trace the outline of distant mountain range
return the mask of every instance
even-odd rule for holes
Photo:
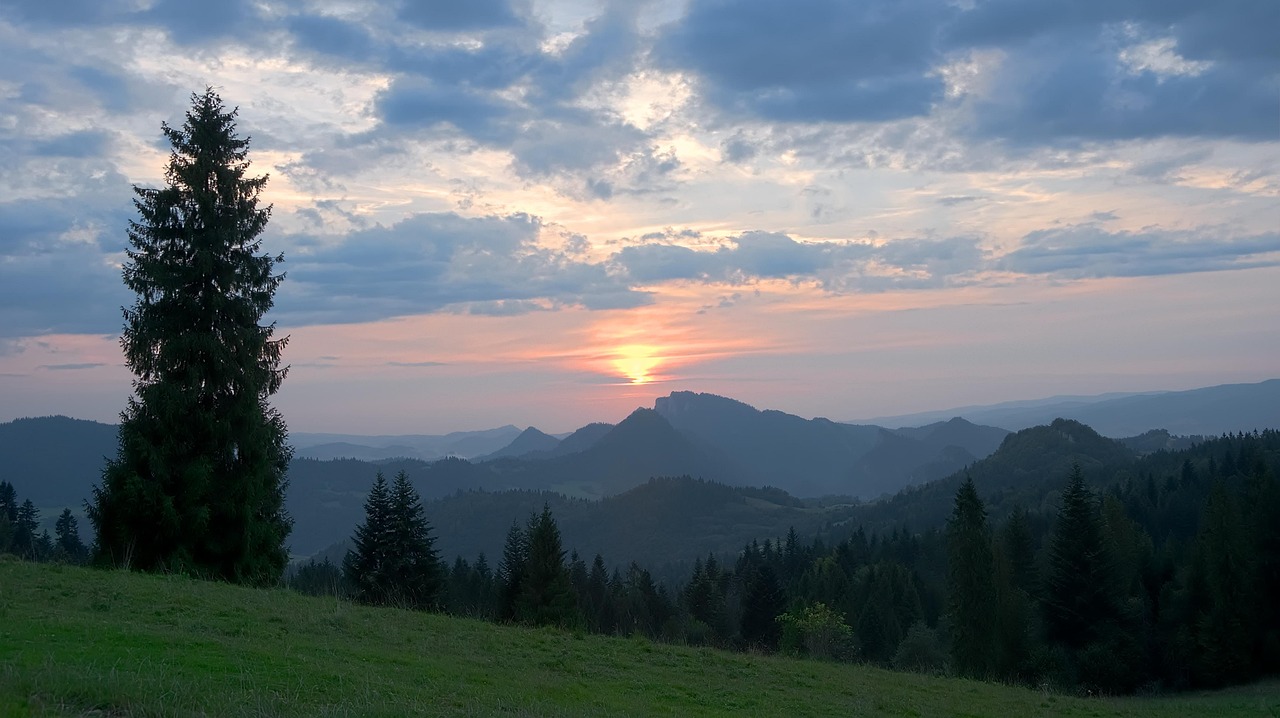
[[[465,495],[485,496],[515,489],[538,503],[543,492],[555,492],[567,502],[627,495],[656,477],[687,476],[750,492],[749,487],[775,487],[764,504],[788,506],[793,497],[846,496],[842,501],[825,500],[821,505],[855,504],[950,476],[967,467],[978,477],[994,457],[1019,452],[1025,431],[1013,437],[1004,429],[954,417],[917,426],[892,429],[803,418],[708,394],[678,391],[657,400],[653,408],[639,408],[617,424],[591,424],[561,438],[536,430],[513,427],[440,435],[371,436],[298,434],[291,437],[300,448],[290,468],[286,507],[296,522],[289,541],[296,554],[311,554],[348,535],[363,516],[363,499],[375,474],[405,470],[426,501],[446,500],[438,506],[469,505]],[[104,460],[116,452],[116,426],[58,417],[0,423],[0,476],[13,482],[21,498],[30,498],[49,518],[63,507],[80,508],[99,479]],[[1062,437],[1062,450],[1044,451],[1056,444],[1042,437],[1034,442],[1041,454],[1072,455],[1086,445],[1115,453],[1108,460],[1185,447],[1188,442],[1165,431],[1145,431],[1160,426],[1195,426],[1197,411],[1226,413],[1235,401],[1259,428],[1280,426],[1280,417],[1258,412],[1256,397],[1276,390],[1280,381],[1156,395],[1113,397],[1074,408],[1099,412],[1108,405],[1118,407],[1112,425],[1158,409],[1161,417],[1122,442],[1107,440],[1077,422],[1046,422],[1051,437]],[[1061,472],[1058,464],[995,472],[1018,484]],[[942,490],[926,513],[943,511],[955,489]],[[787,520],[809,526],[808,513]],[[1156,407],[1126,401],[1160,399]],[[875,522],[874,509],[867,508],[862,520]],[[652,511],[672,511],[670,507],[654,505]],[[837,519],[823,514],[816,523]],[[1034,407],[1002,407],[1004,411]]]
[[[323,433],[292,432],[289,438],[295,449],[295,456],[325,460],[343,458],[374,460],[397,458],[411,458],[431,460],[452,456],[466,458],[471,458],[495,452],[507,446],[523,432],[512,424],[494,429],[451,433],[443,435],[383,435],[375,436]]]
[[[1214,436],[1280,426],[1280,378],[1255,383],[1222,385],[1184,391],[1086,396],[1063,396],[1037,400],[955,408],[941,411],[869,418],[865,422],[892,427],[915,426],[958,416],[977,424],[996,426],[1012,431],[1049,423],[1058,418],[1072,419],[1088,425],[1103,435],[1115,438],[1133,436],[1154,429],[1163,429],[1175,435],[1193,435]]]

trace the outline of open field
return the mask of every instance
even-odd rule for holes
[[[256,590],[178,578],[25,563],[0,556],[0,715],[165,716],[295,716],[510,715],[596,716],[607,715],[1124,716],[1280,716],[1280,683],[1272,682],[1220,692],[1155,698],[1083,699],[977,682],[890,672],[859,666],[740,654],[546,630],[534,630],[301,596],[285,590]]]

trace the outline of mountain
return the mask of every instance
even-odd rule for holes
[[[404,445],[394,445],[382,447],[376,447],[346,442],[332,442],[295,449],[295,456],[312,459],[327,460],[350,458],[367,461],[374,461],[395,458],[424,458],[417,449]]]
[[[359,458],[367,460],[390,459],[404,457],[428,460],[452,456],[471,458],[494,452],[511,443],[522,432],[518,427],[507,425],[495,429],[455,432],[442,435],[361,435],[326,433],[292,432],[289,438],[298,457],[323,459],[340,458]]]
[[[567,455],[584,451],[592,446],[612,430],[615,425],[606,423],[591,423],[582,427],[563,438],[555,448],[546,453],[547,457]]]
[[[975,457],[985,457],[996,451],[1004,440],[1011,432],[1002,428],[975,424],[957,416],[948,420],[917,427],[908,427],[896,429],[893,433],[914,439],[936,451],[942,451],[950,447],[956,447]]]
[[[29,499],[39,508],[70,507],[77,510],[90,495],[90,486],[98,483],[107,459],[117,454],[117,426],[61,416],[19,419],[0,425],[0,477],[14,484],[21,500]]]
[[[806,419],[779,411],[761,411],[742,402],[706,393],[674,392],[655,401],[655,411],[667,419],[670,424],[702,446],[731,458],[743,468],[732,484],[771,484],[799,496],[839,494],[868,498],[896,491],[904,486],[941,477],[991,452],[1005,432],[991,427],[976,427],[961,419],[922,429],[915,434],[889,431],[878,426],[841,424],[823,418]]]
[[[1107,394],[1090,397],[1056,397],[1049,399],[957,408],[939,412],[874,418],[868,421],[889,426],[917,425],[947,416],[960,416],[972,422],[1016,430],[1049,423],[1056,418],[1070,418],[1089,425],[1103,435],[1115,438],[1135,436],[1153,429],[1164,429],[1175,435],[1201,435],[1210,436],[1280,426],[1280,378],[1255,383],[1222,385],[1184,391],[1134,394]]]
[[[511,443],[496,451],[476,458],[480,461],[484,461],[506,457],[520,457],[530,454],[551,452],[560,444],[560,440],[533,427],[529,427],[518,435]]]
[[[678,431],[655,410],[641,408],[634,411],[583,451],[539,460],[499,460],[492,468],[519,488],[548,488],[573,496],[597,498],[625,491],[655,476],[691,475],[695,477],[729,481],[743,470],[731,460],[697,445]]]
[[[1073,420],[1059,419],[1048,425],[1033,427],[1008,435],[994,453],[942,479],[906,489],[884,500],[860,506],[849,520],[851,525],[863,525],[868,531],[887,532],[906,526],[915,532],[943,527],[953,508],[956,492],[966,478],[972,478],[984,501],[991,521],[997,524],[1016,506],[1036,508],[1047,500],[1056,501],[1056,491],[1063,485],[1073,464],[1079,464],[1087,480],[1096,485],[1112,477],[1116,470],[1131,465],[1137,458],[1137,453],[1119,441],[1102,436],[1089,427]]]

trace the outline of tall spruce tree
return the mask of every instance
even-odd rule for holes
[[[427,609],[435,607],[444,583],[444,570],[434,545],[435,539],[431,534],[431,528],[425,517],[419,496],[409,480],[404,470],[398,472],[391,487],[388,523],[389,550],[386,558],[385,575],[389,593],[398,605],[412,608]]]
[[[541,514],[531,520],[527,529],[527,555],[519,594],[516,600],[516,615],[519,621],[535,625],[569,625],[576,617],[574,593],[562,546],[560,533],[548,506],[544,505]]]
[[[12,542],[12,552],[29,560],[36,560],[40,558],[39,531],[40,516],[39,511],[29,499],[24,501],[17,510],[14,535]]]
[[[1061,644],[1072,650],[1080,649],[1105,633],[1118,615],[1112,566],[1103,541],[1097,500],[1085,485],[1079,464],[1073,466],[1061,503],[1050,546],[1048,573],[1046,578],[1043,611],[1047,636],[1052,641]]]
[[[10,552],[16,528],[18,508],[15,488],[7,481],[0,481],[0,552]]]
[[[118,456],[108,464],[87,511],[96,531],[96,561],[146,570],[172,570],[258,585],[278,580],[287,560],[284,541],[292,525],[283,505],[290,450],[284,419],[268,402],[286,376],[279,359],[288,337],[273,339],[274,325],[261,323],[284,276],[274,270],[283,257],[258,254],[271,207],[257,207],[267,176],[248,177],[248,139],[236,135],[236,109],[228,111],[212,88],[195,95],[180,129],[162,124],[163,133],[172,146],[163,189],[135,188],[138,220],[130,223],[124,282],[138,297],[124,312],[125,326],[121,342],[129,368],[135,373],[134,392],[121,416]]]
[[[390,560],[391,543],[390,539],[391,503],[388,486],[382,473],[378,472],[365,502],[365,521],[356,528],[353,539],[354,549],[348,552],[343,561],[343,572],[355,598],[366,603],[385,603],[388,599],[385,578]]]
[[[498,610],[500,619],[509,621],[516,619],[517,601],[520,595],[528,561],[528,544],[526,531],[522,530],[517,521],[513,520],[504,544],[503,555],[497,572]]]
[[[78,521],[69,509],[64,509],[55,525],[57,551],[61,558],[68,561],[78,563],[82,561],[86,552],[85,547],[79,536]]]
[[[985,677],[992,669],[996,620],[996,592],[991,537],[986,520],[986,510],[970,477],[957,492],[953,513],[947,524],[948,569],[947,574],[949,609],[952,625],[952,655],[955,669],[963,676]]]

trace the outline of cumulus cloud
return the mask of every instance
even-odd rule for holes
[[[624,269],[632,280],[644,284],[683,280],[711,283],[746,284],[768,279],[777,279],[813,283],[833,292],[879,291],[892,288],[919,288],[943,286],[985,268],[987,255],[974,237],[959,237],[942,240],[922,239],[903,239],[880,243],[865,241],[830,241],[800,242],[784,234],[755,231],[741,234],[715,250],[701,251],[674,244],[648,244],[626,247],[613,254],[612,261]]]
[[[940,22],[953,13],[951,4],[937,0],[877,0],[853,3],[836,0],[812,0],[783,4],[763,0],[693,0],[685,16],[668,28],[654,49],[658,58],[667,65],[697,73],[706,99],[725,111],[779,121],[879,121],[926,114],[943,93],[943,81],[929,72],[941,57],[935,38]]]
[[[1205,227],[1190,231],[1150,229],[1136,232],[1110,232],[1093,223],[1031,232],[1026,236],[1019,247],[1001,258],[997,265],[999,269],[1026,274],[1042,274],[1071,279],[1163,275],[1280,265],[1280,234],[1236,235],[1222,228]]]
[[[1274,27],[1280,27],[1280,5],[1270,0],[1243,0],[1228,7],[1160,0],[1056,2],[1048,0],[986,0],[965,4],[931,0],[882,0],[854,3],[818,0],[782,5],[764,0],[692,0],[685,15],[665,29],[653,52],[661,63],[697,76],[702,96],[726,123],[745,120],[816,125],[826,123],[874,124],[915,118],[943,122],[951,135],[1010,141],[1014,147],[1169,136],[1231,137],[1250,141],[1274,140],[1280,81],[1280,44],[1274,41]],[[979,84],[947,86],[947,67],[965,62],[976,52],[997,52]],[[726,147],[730,160],[749,154],[741,146]]]
[[[609,273],[602,264],[582,261],[566,253],[543,247],[538,240],[544,225],[535,217],[520,215],[466,218],[453,213],[419,214],[389,227],[380,226],[352,233],[331,244],[288,258],[289,281],[282,285],[278,302],[280,320],[289,323],[354,322],[461,308],[480,313],[512,313],[576,305],[592,309],[640,306],[651,298]]]

